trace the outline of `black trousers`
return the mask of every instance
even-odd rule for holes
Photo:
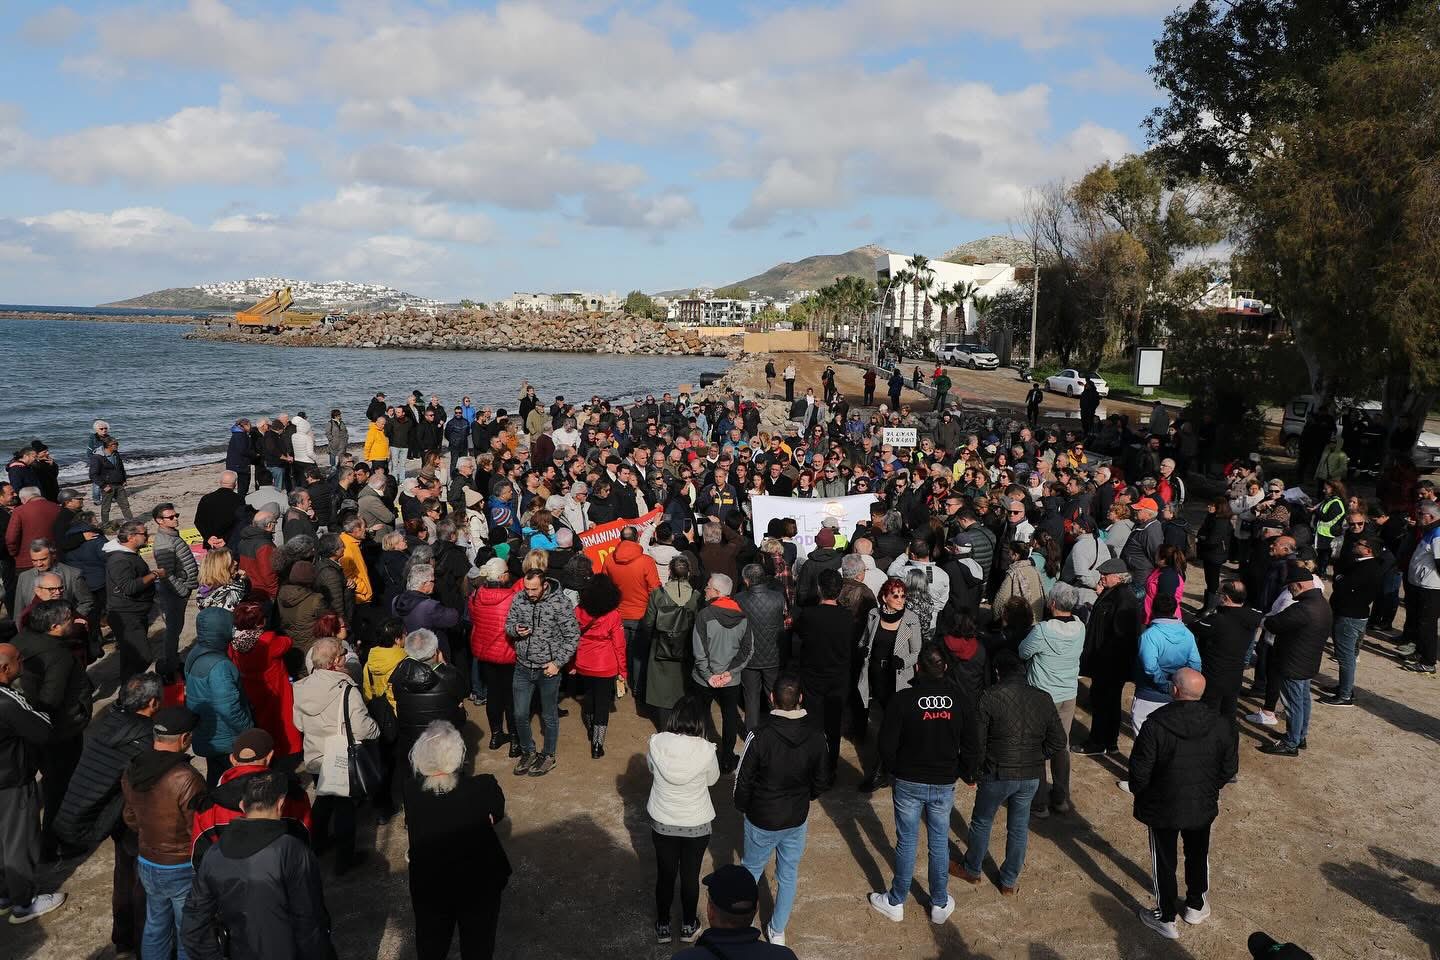
[[[147,913],[145,893],[139,879],[136,853],[138,837],[120,822],[112,836],[114,848],[114,863],[112,875],[112,921],[111,942],[118,948],[133,951],[139,950]]]
[[[1185,860],[1185,877],[1187,890],[1184,905],[1197,910],[1204,907],[1204,896],[1208,891],[1208,854],[1210,839],[1211,823],[1200,828],[1184,830],[1157,828],[1150,828],[1150,842],[1155,896],[1162,920],[1168,922],[1173,921],[1180,907],[1176,879],[1177,857],[1177,840],[1183,841]]]
[[[705,717],[707,736],[716,738],[711,704],[719,703],[721,715],[721,728],[718,738],[719,747],[718,758],[722,766],[736,759],[735,743],[743,734],[740,713],[743,690],[740,685],[720,688],[701,686],[691,682],[691,692],[705,701]]]
[[[608,726],[608,718],[614,710],[617,677],[601,677],[579,676],[579,689],[584,697],[583,713],[589,717],[589,723],[594,726]]]
[[[512,689],[514,670],[514,664],[500,664],[481,661],[480,668],[486,687],[486,713],[491,735],[503,732],[513,735],[514,729],[512,705],[513,693]]]
[[[43,815],[42,854],[48,858],[55,856],[58,850],[58,841],[53,832],[53,826],[72,776],[77,766],[83,747],[83,736],[77,735],[69,738],[48,744],[40,754],[39,765],[42,776]]]
[[[793,402],[794,398],[794,393],[795,381],[792,377],[785,379],[785,398],[787,402]]]
[[[312,810],[313,837],[318,848],[333,846],[337,852],[337,865],[348,867],[355,855],[356,833],[356,803],[353,798],[328,795],[317,795]]]
[[[1122,720],[1121,705],[1123,689],[1126,682],[1124,668],[1107,667],[1097,670],[1090,687],[1090,705],[1092,721],[1088,742],[1108,749],[1117,745]]]
[[[1405,594],[1406,621],[1403,634],[1403,642],[1416,644],[1416,658],[1423,664],[1433,667],[1437,658],[1437,624],[1440,620],[1440,589],[1426,589],[1406,582],[1404,586]]]
[[[449,952],[450,943],[458,926],[461,960],[491,960],[494,954],[501,896],[500,890],[469,898],[437,896],[435,890],[418,891],[412,883],[411,889],[412,903],[415,919],[416,953],[418,960],[444,960]]]
[[[111,609],[107,615],[115,640],[120,672],[119,683],[122,687],[129,678],[142,671],[156,658],[148,637],[148,623],[146,613],[116,610]]]
[[[682,924],[693,925],[698,923],[699,874],[710,836],[684,837],[665,835],[652,830],[657,869],[655,900],[657,923],[670,924],[676,881],[680,881]]]
[[[832,776],[836,774],[839,757],[845,694],[843,690],[839,691],[822,687],[813,687],[801,680],[804,694],[804,706],[812,723],[822,729],[827,740],[828,758],[827,772]]]

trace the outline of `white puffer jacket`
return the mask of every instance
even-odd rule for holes
[[[710,823],[716,817],[708,788],[718,781],[720,775],[716,744],[703,738],[665,732],[651,736],[647,756],[647,764],[654,777],[646,811],[654,822],[679,827],[695,827]]]

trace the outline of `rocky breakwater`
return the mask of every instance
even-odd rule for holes
[[[739,356],[743,349],[742,337],[703,338],[693,329],[670,327],[667,323],[617,312],[612,314],[500,315],[480,310],[460,309],[432,313],[386,312],[353,314],[331,320],[322,326],[270,334],[225,325],[200,327],[186,335],[193,339],[285,345],[368,348],[605,353],[609,354]]]

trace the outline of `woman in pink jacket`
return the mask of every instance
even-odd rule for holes
[[[617,681],[622,692],[626,678],[626,648],[623,624],[619,610],[621,594],[611,577],[603,573],[595,576],[581,589],[575,613],[581,631],[572,670],[581,677],[580,687],[585,703],[582,714],[592,745],[592,759],[604,757],[604,745],[609,715],[612,711],[617,692]]]
[[[1157,594],[1168,594],[1174,596],[1177,612],[1181,609],[1187,563],[1183,550],[1172,544],[1161,544],[1157,553],[1156,566],[1150,573],[1145,584],[1144,608],[1144,623],[1149,624],[1152,619],[1152,610],[1153,602]]]

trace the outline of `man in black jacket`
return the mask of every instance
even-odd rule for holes
[[[909,688],[896,694],[887,707],[879,738],[879,751],[885,769],[891,771],[896,832],[895,876],[889,891],[869,894],[871,907],[893,921],[900,921],[913,878],[920,823],[923,815],[927,828],[931,923],[943,924],[954,911],[954,900],[948,897],[948,839],[956,780],[963,775],[969,783],[976,777],[975,706],[960,695],[957,687],[946,678],[947,662],[943,649],[933,642],[920,650],[915,678]]]
[[[1113,557],[1099,566],[1098,596],[1086,625],[1086,636],[1080,672],[1090,677],[1091,730],[1085,742],[1072,748],[1073,753],[1089,756],[1118,752],[1118,739],[1121,722],[1121,703],[1124,684],[1132,678],[1137,655],[1140,626],[1140,605],[1130,586],[1131,579],[1125,562]]]
[[[120,780],[126,766],[152,742],[152,717],[159,708],[162,689],[159,675],[149,672],[131,677],[120,689],[116,700],[92,722],[86,732],[82,753],[65,793],[55,823],[55,834],[65,849],[90,852],[109,836],[114,846],[111,941],[118,952],[137,953],[145,921],[146,903],[137,868],[138,838],[121,817],[124,801]]]
[[[395,698],[398,732],[395,755],[400,758],[407,758],[411,746],[432,721],[443,720],[451,723],[458,729],[464,729],[465,716],[461,705],[468,692],[468,680],[446,661],[435,633],[427,628],[411,631],[405,638],[406,658],[397,665],[390,677],[390,686]]]
[[[41,752],[51,738],[52,727],[48,717],[29,703],[17,682],[23,673],[24,663],[20,650],[10,643],[0,643],[0,897],[9,905],[11,924],[28,922],[63,905],[67,895],[62,892],[44,894],[37,892],[41,826],[41,794],[36,778]]]
[[[200,497],[195,514],[195,526],[206,546],[211,549],[226,547],[245,523],[245,497],[237,491],[238,473],[232,469],[221,472],[218,488]]]
[[[734,803],[744,818],[743,865],[758,882],[773,852],[777,859],[774,909],[765,931],[771,944],[784,945],[784,933],[795,898],[799,863],[805,849],[810,803],[825,790],[826,780],[824,735],[807,720],[799,677],[786,672],[778,677],[770,699],[773,710],[761,728],[748,736],[736,774]]]
[[[781,664],[781,641],[789,639],[785,629],[786,599],[783,587],[773,576],[768,575],[760,563],[746,565],[741,572],[746,589],[734,598],[748,621],[753,641],[752,653],[741,675],[746,732],[752,733],[761,725]]]
[[[814,725],[824,731],[828,745],[827,786],[834,784],[839,758],[843,708],[850,683],[850,665],[855,645],[856,623],[849,610],[837,602],[844,583],[838,570],[822,570],[817,580],[818,605],[801,609],[795,618],[794,629],[799,642],[797,667],[804,689],[809,717]]]
[[[106,606],[108,618],[115,636],[120,668],[119,682],[123,683],[155,660],[155,654],[148,636],[148,614],[156,599],[156,582],[165,575],[160,571],[153,571],[138,552],[150,539],[144,521],[128,519],[120,528],[114,541],[106,546]]]
[[[1217,815],[1220,789],[1239,772],[1234,729],[1201,701],[1207,686],[1203,674],[1183,667],[1172,677],[1172,701],[1150,714],[1135,741],[1130,758],[1129,780],[1135,818],[1149,827],[1157,906],[1152,910],[1141,908],[1138,914],[1143,923],[1166,939],[1178,939],[1175,919],[1180,906],[1176,882],[1177,840],[1184,840],[1186,888],[1183,917],[1188,924],[1198,924],[1208,918],[1208,856],[1211,826]]]
[[[1000,889],[1003,896],[1015,896],[1027,848],[1031,804],[1038,789],[1046,759],[1066,747],[1066,738],[1052,695],[1028,684],[1023,666],[1014,652],[1000,649],[994,660],[1000,680],[982,695],[978,704],[975,735],[982,758],[964,862],[950,865],[950,873],[974,885],[983,879],[982,869],[996,812],[1003,803],[1007,810],[1006,860],[1000,865]]]
[[[334,960],[330,918],[326,908],[318,860],[290,820],[280,815],[288,790],[288,777],[280,771],[267,771],[247,777],[242,805],[244,817],[229,824],[216,844],[204,854],[185,904],[181,932],[182,952],[194,960],[265,960],[284,957],[293,960]],[[217,926],[225,931],[225,946],[216,935]]]
[[[1287,727],[1285,736],[1260,747],[1261,752],[1274,755],[1295,757],[1305,747],[1311,707],[1310,682],[1320,669],[1325,641],[1331,634],[1334,616],[1322,592],[1315,587],[1313,572],[1295,563],[1286,575],[1286,586],[1296,601],[1282,611],[1264,619],[1264,628],[1276,636],[1269,657],[1269,669],[1277,671],[1286,708]]]
[[[1242,580],[1232,579],[1222,583],[1217,596],[1219,604],[1209,615],[1190,624],[1201,658],[1205,682],[1204,702],[1216,710],[1218,715],[1232,724],[1236,722],[1236,712],[1247,657],[1260,621],[1260,613],[1248,606],[1246,588]]]
[[[1381,562],[1375,557],[1376,541],[1362,537],[1350,544],[1350,558],[1342,567],[1338,564],[1330,601],[1333,618],[1333,636],[1336,656],[1339,664],[1338,686],[1329,694],[1319,698],[1320,704],[1353,706],[1354,685],[1357,654],[1365,633],[1373,604],[1383,589],[1383,571]]]

